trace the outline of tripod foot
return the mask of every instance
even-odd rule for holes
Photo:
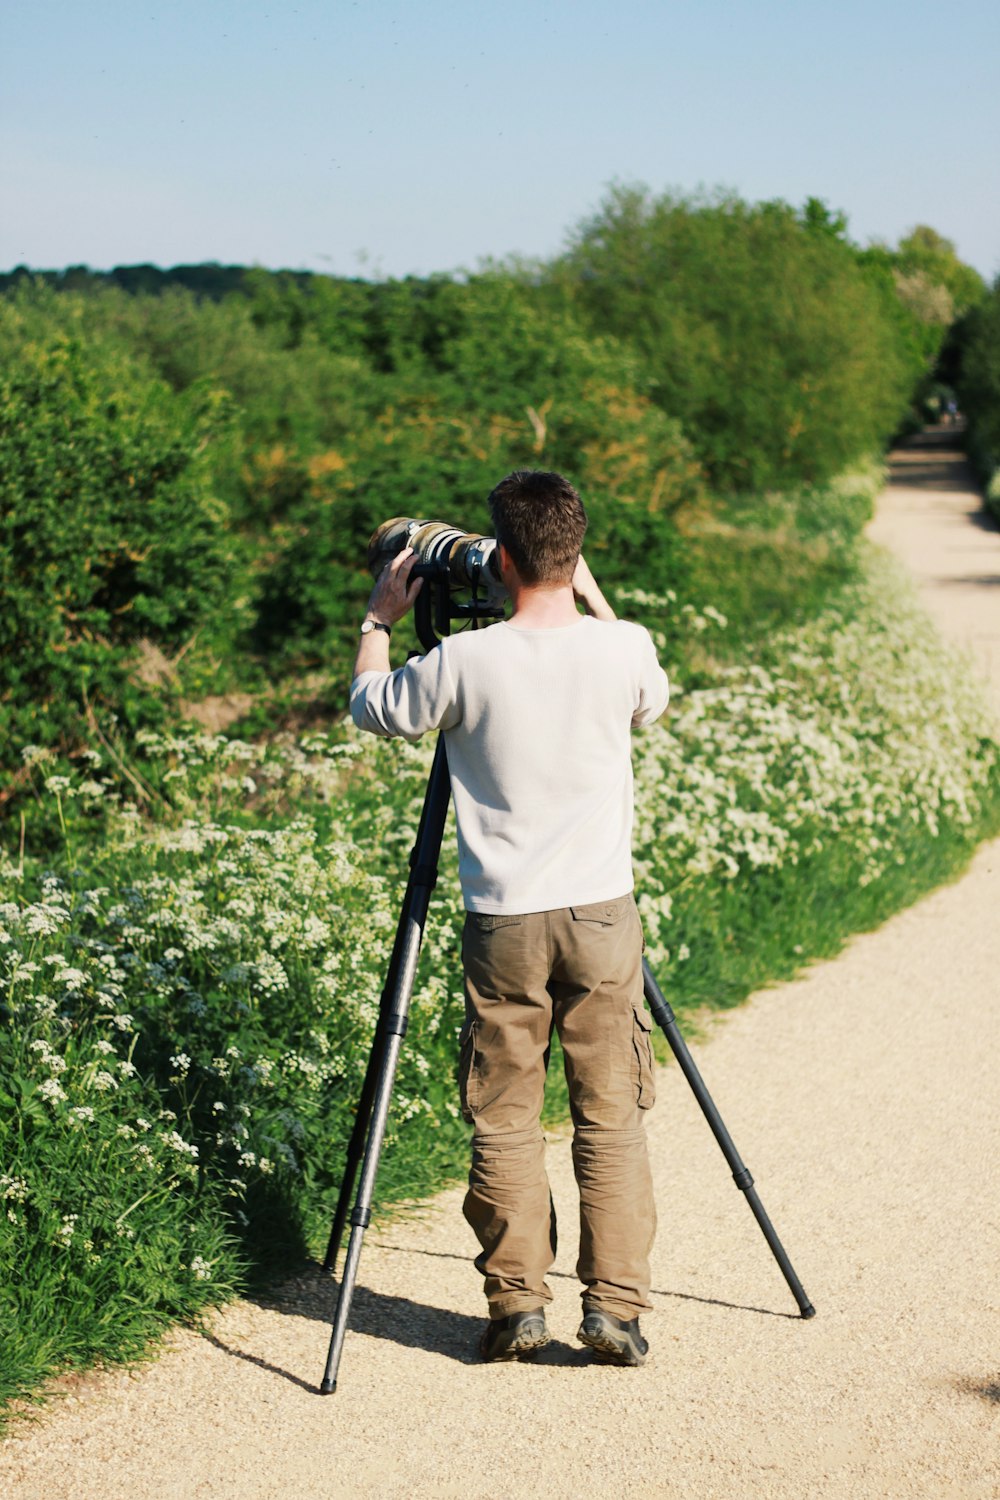
[[[337,1382],[328,1378],[324,1378],[321,1384],[319,1393],[322,1395],[329,1395],[335,1393]]]
[[[816,1314],[815,1308],[810,1304],[801,1309],[801,1317],[804,1319],[808,1319],[813,1318]]]

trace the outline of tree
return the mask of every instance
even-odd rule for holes
[[[891,321],[843,235],[842,220],[814,199],[799,216],[785,203],[748,204],[727,193],[708,198],[652,197],[645,188],[615,187],[597,213],[578,229],[570,250],[554,271],[594,329],[629,341],[643,355],[656,401],[682,424],[716,484],[736,491],[824,479],[890,437],[907,402],[911,374]]]
[[[919,225],[899,241],[896,257],[898,267],[903,276],[923,278],[926,284],[945,288],[951,296],[954,317],[960,317],[970,308],[983,300],[987,291],[986,284],[976,270],[959,259],[954,243],[927,225]]]

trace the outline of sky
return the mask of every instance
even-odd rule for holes
[[[377,277],[474,269],[488,258],[553,256],[602,201],[611,183],[645,183],[653,192],[729,189],[750,200],[819,198],[846,214],[853,240],[895,242],[918,223],[930,224],[989,280],[1000,272],[1000,5],[997,0],[673,0],[477,0],[305,0],[282,5],[254,0],[6,0],[0,25],[0,269],[214,261]]]

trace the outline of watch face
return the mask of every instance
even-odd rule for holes
[[[374,621],[365,620],[361,626],[361,634],[367,634],[374,630]]]

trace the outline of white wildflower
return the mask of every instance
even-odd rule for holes
[[[57,1237],[62,1244],[67,1245],[72,1241],[75,1231],[76,1225],[79,1219],[79,1215],[75,1214],[62,1215],[62,1222],[60,1228],[56,1232]]]

